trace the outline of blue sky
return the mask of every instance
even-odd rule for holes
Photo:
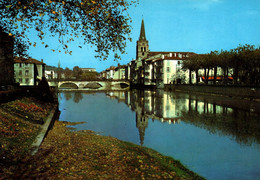
[[[51,51],[50,49],[40,45],[35,47],[31,47],[29,51],[29,55],[34,58],[39,60],[43,59],[47,65],[57,66],[59,60],[62,68],[69,67],[71,70],[74,66],[96,68],[98,72],[102,71],[112,65],[116,66],[118,63],[122,64],[126,64],[135,58],[136,42],[139,37],[142,17],[144,19],[146,35],[146,37],[149,42],[150,51],[185,51],[199,53],[207,53],[211,51],[224,49],[229,50],[236,47],[240,44],[248,44],[260,46],[260,0],[159,0],[139,0],[137,7],[132,6],[129,12],[132,19],[132,31],[131,36],[133,41],[127,43],[126,54],[121,56],[122,60],[115,62],[112,55],[107,61],[100,61],[94,58],[94,49],[87,45],[82,48],[78,48],[77,43],[69,44],[70,49],[73,51],[71,55]],[[53,49],[60,45],[57,43],[57,39],[53,38],[48,38],[45,40]]]

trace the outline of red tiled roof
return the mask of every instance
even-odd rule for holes
[[[143,60],[148,61],[152,61],[169,60],[185,60],[187,55],[191,56],[196,54],[197,53],[189,52],[149,52],[149,54],[148,58],[143,59]],[[180,56],[179,58],[179,54],[182,54],[181,58]],[[158,57],[158,55],[163,55],[160,57]],[[154,58],[152,57],[155,56]],[[163,56],[165,57],[162,57]],[[147,59],[149,60],[146,60]]]
[[[36,64],[41,65],[46,64],[42,62],[32,58],[26,59],[22,57],[15,57],[14,60],[15,63],[21,63]]]
[[[161,51],[155,52],[150,51],[149,54],[149,56],[154,56],[159,54],[163,54],[166,55],[172,53],[174,56],[174,53],[178,53],[177,54],[179,53],[184,54],[188,54],[192,55],[197,53],[191,52],[165,52]]]
[[[178,57],[171,56],[173,57],[164,56],[164,58],[160,57],[155,58],[147,60],[148,61],[156,61],[169,60],[184,60],[187,58],[185,57],[181,58],[177,56]]]
[[[122,69],[123,69],[128,66],[124,65],[119,65],[119,66],[115,68],[115,70]]]
[[[115,70],[117,68],[113,66],[110,67],[105,70],[109,70],[107,71],[111,70]]]
[[[183,60],[187,58],[185,57],[181,58],[177,56],[176,57],[172,56],[172,57],[165,56],[163,59],[161,56],[160,60]]]

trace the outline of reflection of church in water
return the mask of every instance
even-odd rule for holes
[[[137,112],[136,115],[136,127],[138,128],[139,132],[140,139],[140,143],[142,146],[144,142],[145,130],[148,126],[148,117],[143,116],[145,115],[139,115]]]
[[[146,90],[135,90],[129,91],[115,91],[106,94],[111,98],[116,99],[120,102],[123,102],[128,105],[129,108],[136,113],[136,127],[139,131],[140,143],[142,145],[144,144],[145,134],[146,128],[148,128],[148,122],[160,121],[162,123],[166,123],[170,125],[175,125],[187,120],[188,119],[183,119],[183,117],[189,115],[190,113],[194,113],[198,115],[228,114],[232,113],[232,109],[214,104],[209,103],[209,102],[198,97],[183,93],[174,93],[161,90],[154,91]],[[191,118],[187,121],[192,122],[194,120]]]

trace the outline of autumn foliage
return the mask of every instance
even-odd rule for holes
[[[49,46],[49,42],[43,41],[46,36],[58,37],[60,43],[65,52],[70,54],[73,52],[69,50],[69,42],[73,41],[77,38],[81,39],[83,45],[86,43],[95,46],[98,58],[106,59],[110,51],[123,53],[126,45],[126,39],[130,37],[130,24],[131,20],[127,12],[128,8],[136,1],[130,0],[114,0],[110,1],[104,0],[10,0],[6,1],[0,1],[0,26],[11,36],[15,36],[19,41],[15,45],[20,46],[18,50],[27,46],[35,46],[38,44],[27,37],[31,30],[36,30],[37,35],[42,42],[41,42],[47,49]],[[115,57],[119,57],[116,52]],[[83,46],[79,44],[80,49]],[[56,51],[55,47],[52,51]]]
[[[197,175],[188,170],[179,163],[171,158],[163,156],[153,150],[118,140],[118,139],[110,137],[99,136],[90,131],[71,131],[65,126],[70,124],[69,123],[63,122],[56,122],[54,127],[49,133],[37,154],[32,157],[28,156],[22,160],[19,166],[12,167],[14,171],[10,171],[11,167],[9,169],[5,169],[5,175],[1,177],[24,179],[31,178],[43,178],[47,177],[53,179],[121,179],[196,179],[202,179]]]
[[[7,103],[2,105],[2,107],[5,111],[13,114],[28,121],[34,122],[38,124],[43,124],[44,122],[44,118],[47,116],[48,112],[48,111],[52,105],[49,103],[44,103],[35,99],[34,98],[32,102],[32,98],[25,98],[18,100]]]
[[[41,126],[27,120],[27,116],[32,112],[36,113],[52,109],[47,103],[42,103],[32,98],[25,98],[0,105],[0,133],[1,137],[0,142],[0,177],[3,179],[92,179],[184,179],[204,179],[186,168],[179,162],[169,157],[164,156],[153,150],[130,143],[121,141],[115,138],[98,135],[91,131],[86,130],[80,131],[76,131],[71,127],[78,123],[72,123],[56,121],[53,128],[49,132],[39,150],[34,156],[30,155],[31,149],[31,145],[35,138]],[[26,117],[23,118],[16,113],[6,112],[6,106],[10,107],[15,106],[19,109],[24,109],[19,112]],[[47,114],[41,114],[43,117]]]

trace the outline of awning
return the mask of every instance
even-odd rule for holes
[[[224,76],[218,76],[217,75],[216,80],[220,81],[225,79]],[[209,75],[208,80],[214,80],[214,76],[210,76]],[[233,77],[227,77],[228,80],[233,80]],[[201,80],[205,80],[206,79],[205,76],[200,77],[203,79]]]

